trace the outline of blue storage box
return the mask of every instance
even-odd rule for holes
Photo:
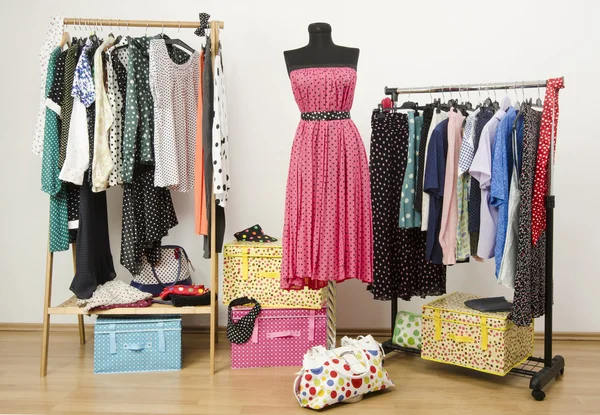
[[[181,316],[177,315],[135,316],[107,316],[101,315],[96,319],[94,334],[94,373],[122,373],[181,370]]]

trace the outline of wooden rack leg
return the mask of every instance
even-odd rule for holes
[[[48,312],[51,302],[52,279],[53,265],[53,254],[48,247],[46,262],[46,278],[45,285],[44,308],[42,340],[42,351],[40,367],[40,376],[45,377],[47,373],[48,347],[49,339],[49,334],[50,316]]]
[[[327,323],[327,348],[332,349],[336,347],[336,281],[329,281],[326,290]]]
[[[210,373],[212,376],[215,372],[215,350],[218,336],[217,329],[217,314],[218,306],[217,302],[218,280],[218,255],[216,251],[216,208],[215,197],[213,193],[211,200],[211,271],[211,303],[210,326],[210,332],[209,336],[210,340]]]
[[[86,342],[86,338],[84,322],[84,316],[82,315],[78,315],[78,327],[80,342],[81,345],[84,345]],[[76,245],[74,242],[71,246],[72,250],[72,255],[73,269],[74,275],[76,272]]]

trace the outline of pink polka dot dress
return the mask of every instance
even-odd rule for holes
[[[353,101],[357,75],[354,69],[347,67],[314,67],[293,70],[290,75],[294,97],[302,113],[293,144],[287,184],[283,240],[283,254],[281,274],[281,287],[287,289],[301,289],[306,286],[313,289],[319,289],[326,286],[329,280],[341,282],[347,279],[357,279],[367,283],[372,282],[372,267],[373,259],[370,185],[368,162],[363,142],[358,131],[349,114]]]

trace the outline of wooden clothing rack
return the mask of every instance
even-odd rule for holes
[[[215,374],[215,348],[217,340],[217,327],[218,315],[217,292],[219,287],[218,280],[218,254],[216,250],[216,215],[215,198],[214,193],[211,198],[211,275],[210,286],[211,300],[209,306],[180,307],[159,304],[155,304],[145,308],[117,308],[106,310],[86,312],[76,304],[77,299],[73,296],[55,308],[51,306],[52,300],[53,254],[48,247],[46,259],[46,272],[42,342],[42,351],[40,369],[40,377],[46,376],[47,372],[50,320],[50,315],[77,315],[80,340],[80,344],[85,344],[86,339],[83,315],[146,315],[169,314],[173,315],[194,314],[204,314],[210,316],[210,374]],[[103,26],[177,28],[195,28],[199,26],[199,21],[159,21],[71,18],[64,18],[64,25],[74,25],[94,27]],[[218,50],[220,29],[224,29],[224,21],[209,21],[212,57],[213,64]],[[76,272],[76,244],[72,243],[72,252],[73,268]]]
[[[552,356],[553,310],[553,238],[555,197],[553,193],[552,183],[554,164],[554,142],[556,135],[556,129],[553,123],[552,136],[549,157],[549,178],[548,193],[545,198],[546,214],[546,237],[545,298],[544,357],[531,356],[524,364],[512,369],[510,373],[519,376],[531,378],[530,383],[531,394],[538,402],[545,398],[544,388],[553,380],[564,373],[565,361],[561,355]],[[401,88],[391,88],[385,87],[384,92],[391,97],[392,101],[396,102],[399,94],[406,94],[458,92],[493,90],[515,90],[533,88],[541,89],[546,87],[546,80],[537,80],[539,81],[493,83]],[[395,345],[391,339],[382,344],[386,353],[390,351],[398,351],[420,355],[420,350],[412,348],[406,348]],[[392,301],[391,308],[391,334],[393,338],[396,317],[398,310],[398,299],[396,295]]]

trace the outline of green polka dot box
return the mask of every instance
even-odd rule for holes
[[[422,340],[421,356],[423,359],[460,366],[491,374],[504,376],[513,368],[524,362],[533,353],[533,322],[529,326],[519,327],[508,319],[509,312],[482,312],[467,307],[464,301],[481,298],[471,294],[455,292],[423,305]]]
[[[181,370],[181,319],[180,315],[170,316],[157,315],[149,316],[111,316],[99,315],[96,321],[94,332],[94,373],[100,374],[166,371]]]
[[[422,343],[421,333],[422,323],[421,315],[415,314],[405,311],[400,311],[397,313],[392,341],[395,345],[407,348],[412,348],[421,349]]]

